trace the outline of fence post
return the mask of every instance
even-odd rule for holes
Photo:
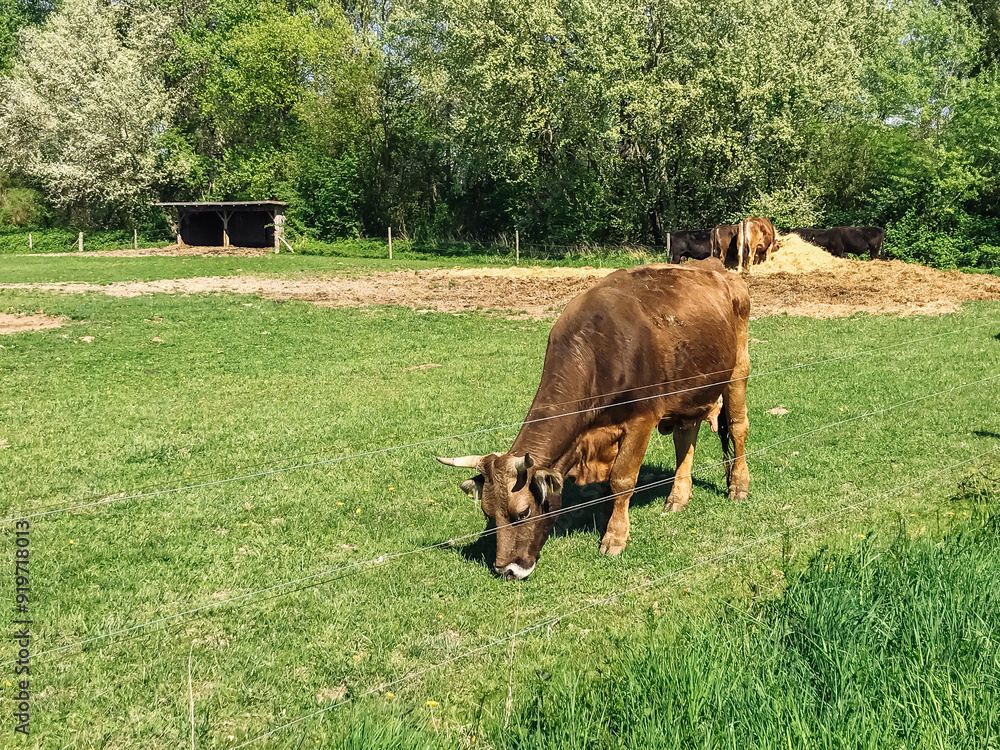
[[[79,252],[83,253],[83,232],[80,232],[78,238],[78,248]]]
[[[29,232],[29,250],[33,250],[33,244],[32,233]]]
[[[135,229],[134,227],[134,239],[133,243],[134,247],[134,250],[138,250],[137,231],[136,227]]]
[[[519,266],[519,230],[515,228],[515,264]]]
[[[671,236],[669,231],[666,236],[667,241],[666,244],[666,254],[669,262],[673,262],[671,251]]]
[[[391,261],[393,257],[392,248],[392,236],[391,225],[388,228],[388,256]]]

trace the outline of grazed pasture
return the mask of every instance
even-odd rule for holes
[[[463,474],[438,465],[432,457],[506,449],[535,390],[550,322],[492,313],[419,311],[404,307],[337,308],[245,295],[153,294],[129,298],[8,288],[0,293],[0,312],[63,316],[62,328],[2,337],[0,480],[6,551],[13,553],[13,516],[58,511],[31,519],[33,595],[32,732],[24,747],[164,748],[191,745],[192,726],[197,747],[233,747],[318,710],[330,710],[255,742],[253,747],[503,745],[508,689],[512,684],[512,723],[523,717],[549,676],[575,671],[594,679],[653,631],[666,642],[688,622],[707,622],[720,610],[774,599],[819,551],[872,542],[876,551],[897,533],[938,539],[976,512],[975,501],[957,491],[973,467],[995,459],[1000,431],[1000,303],[966,303],[958,313],[934,316],[766,317],[751,321],[751,499],[739,505],[725,500],[718,442],[703,430],[694,498],[687,513],[661,515],[668,485],[646,491],[634,501],[632,541],[621,559],[597,555],[602,509],[590,506],[565,515],[531,579],[518,586],[492,577],[481,512],[457,490]],[[657,435],[647,455],[641,482],[664,481],[673,469],[672,445]],[[577,505],[600,496],[600,488],[576,492]],[[105,634],[160,619],[165,621],[105,639]],[[13,602],[13,579],[7,576],[3,596]]]

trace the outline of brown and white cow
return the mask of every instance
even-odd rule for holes
[[[770,220],[760,217],[752,217],[739,222],[737,245],[739,249],[737,259],[737,273],[741,271],[744,262],[748,272],[752,272],[752,266],[757,260],[758,253],[763,255],[762,263],[767,261],[769,253],[777,247],[776,241],[777,235],[774,227]]]
[[[447,465],[473,468],[479,473],[460,486],[480,501],[484,514],[496,523],[496,573],[509,579],[524,579],[532,572],[553,524],[553,512],[561,509],[563,482],[569,478],[578,484],[609,481],[615,505],[599,550],[608,556],[622,553],[629,538],[629,504],[653,428],[673,435],[678,469],[664,509],[675,512],[686,508],[692,495],[691,467],[700,423],[717,417],[730,499],[747,498],[750,478],[743,452],[749,429],[745,396],[749,369],[748,348],[749,293],[741,277],[728,272],[717,258],[676,266],[660,264],[616,271],[571,301],[550,331],[540,385],[524,422],[510,449],[504,453],[437,459]]]

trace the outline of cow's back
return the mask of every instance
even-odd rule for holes
[[[655,409],[663,413],[696,415],[705,404],[715,400],[736,363],[740,326],[745,331],[749,314],[749,296],[744,281],[726,271],[720,261],[714,258],[680,266],[652,265],[614,272],[590,289],[573,299],[553,327],[544,363],[542,388],[551,388],[556,399],[586,399],[594,406],[634,401],[620,409],[605,410],[609,420],[620,419],[625,412]]]

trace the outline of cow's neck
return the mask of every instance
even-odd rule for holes
[[[577,404],[567,403],[552,405],[540,404],[537,396],[510,450],[513,455],[521,456],[529,452],[539,467],[552,469],[564,474],[570,470],[575,457],[575,444],[578,436],[585,431],[593,413],[578,413]]]

